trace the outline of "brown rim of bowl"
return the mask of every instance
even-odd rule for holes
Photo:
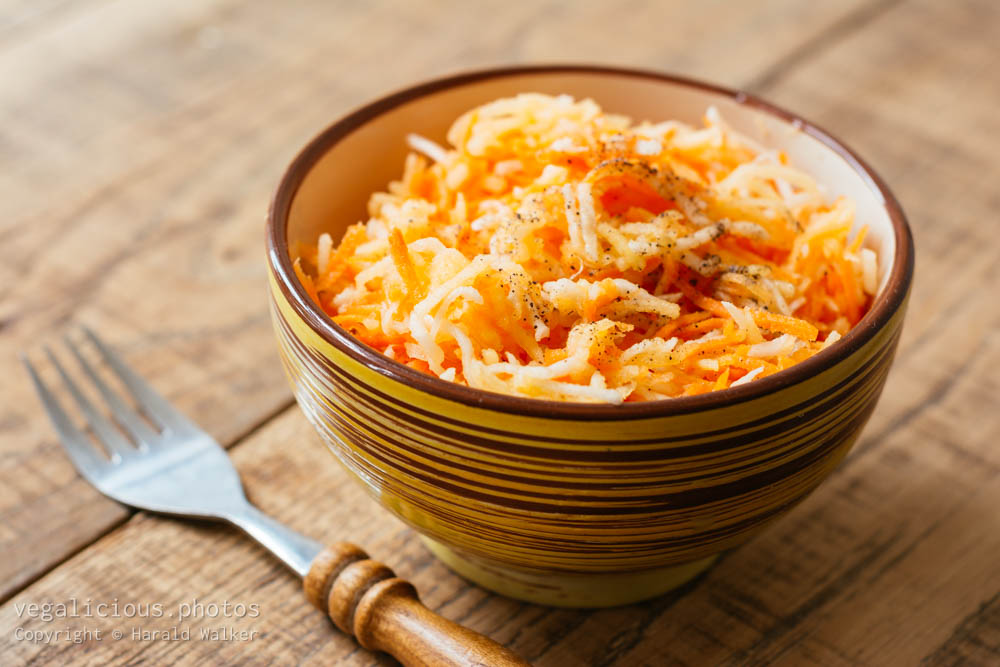
[[[881,178],[857,154],[826,131],[800,117],[751,94],[679,76],[650,71],[592,65],[535,65],[482,69],[439,78],[387,95],[346,115],[313,138],[292,161],[280,181],[269,210],[267,229],[268,257],[282,291],[296,312],[317,334],[344,353],[388,377],[447,400],[514,415],[577,420],[629,420],[670,416],[723,407],[758,398],[798,383],[832,367],[865,345],[903,304],[912,279],[914,264],[913,238],[901,206]],[[886,286],[857,325],[838,342],[786,370],[741,386],[692,396],[616,405],[595,403],[566,402],[519,397],[475,389],[420,372],[391,359],[362,343],[334,322],[313,303],[295,277],[289,253],[286,231],[289,208],[302,180],[319,158],[345,136],[387,111],[431,93],[489,79],[515,75],[554,74],[562,73],[602,74],[662,81],[719,94],[777,117],[814,138],[843,158],[881,195],[892,223],[896,242],[891,274]]]

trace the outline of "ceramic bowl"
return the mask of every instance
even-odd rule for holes
[[[336,456],[377,501],[415,529],[438,557],[463,576],[504,595],[550,605],[590,607],[628,603],[663,593],[705,570],[719,554],[746,541],[809,494],[847,454],[874,409],[895,352],[913,275],[912,239],[901,208],[880,178],[849,148],[805,120],[750,95],[664,74],[584,66],[544,66],[488,70],[432,81],[382,98],[340,119],[313,139],[289,166],[272,201],[267,233],[272,312],[283,362],[300,406]],[[857,221],[869,225],[868,243],[881,257],[879,290],[872,309],[844,339],[788,370],[732,389],[697,396],[616,406],[558,402],[506,396],[467,388],[412,370],[363,345],[321,313],[294,276],[289,249],[298,242],[313,243],[323,230],[338,238],[348,225],[367,218],[365,201],[401,173],[409,131],[443,142],[449,124],[468,108],[524,91],[594,98],[605,110],[644,120],[680,119],[697,124],[708,106],[715,105],[732,126],[767,146],[784,150],[794,164],[813,174],[832,196],[847,195],[857,204]]]

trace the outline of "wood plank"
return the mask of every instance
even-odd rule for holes
[[[238,532],[206,524],[185,523],[139,514],[103,539],[99,548],[90,548],[43,578],[2,608],[0,622],[5,664],[63,662],[83,656],[94,665],[139,660],[185,664],[262,664],[278,655],[307,664],[379,664],[370,654],[356,649],[355,641],[336,631],[326,617],[306,604],[299,580]],[[513,640],[517,630],[507,619],[521,604],[494,599],[469,587],[433,559],[411,532],[385,512],[377,510],[365,493],[334,460],[298,411],[292,409],[263,428],[234,450],[233,457],[252,500],[267,512],[294,527],[324,541],[350,537],[416,584],[426,603],[453,618],[466,618],[470,626],[490,632],[501,641]],[[26,602],[67,602],[67,595],[83,601],[161,603],[165,613],[160,619],[93,618],[63,619],[49,624],[25,611],[18,615],[19,605]],[[260,616],[229,620],[234,627],[258,632],[254,640],[219,642],[197,640],[199,629],[219,626],[221,618],[181,621],[175,616],[180,604],[196,599],[203,603],[259,605]],[[12,641],[17,627],[32,630],[63,628],[103,630],[104,639],[81,643]],[[176,626],[189,629],[197,639],[179,642],[128,640],[114,641],[108,636],[115,627],[131,634],[131,628],[166,629]]]
[[[925,656],[929,663],[993,662],[1000,641],[997,567],[998,458],[993,446],[1000,429],[993,407],[997,381],[987,371],[998,362],[997,311],[989,290],[969,288],[996,285],[996,247],[981,224],[996,210],[990,179],[980,179],[968,165],[987,164],[992,145],[936,136],[941,124],[962,130],[982,119],[1000,96],[974,75],[983,53],[975,48],[997,26],[996,16],[967,4],[963,20],[929,3],[897,7],[830,53],[764,91],[829,126],[875,159],[908,208],[918,234],[919,279],[902,352],[886,396],[861,448],[820,492],[758,540],[731,555],[687,593],[628,608],[594,613],[540,610],[458,587],[432,604],[487,631],[494,627],[514,631],[512,646],[540,664],[660,664],[721,661],[838,664],[912,663]],[[124,557],[101,553],[117,533],[51,575],[17,599],[39,601],[92,580],[90,557],[102,564],[127,562]],[[960,34],[974,45],[915,58],[908,44],[925,25],[945,32],[946,43],[961,44]],[[878,82],[859,81],[855,68],[877,56],[927,75],[889,75],[902,83],[885,92],[884,73],[871,72]],[[981,96],[949,109],[927,109],[920,104],[930,90],[932,100],[951,88],[975,87]],[[849,103],[821,91],[851,83],[866,92]],[[878,110],[884,103],[903,126],[897,136]],[[94,587],[98,594],[144,591],[145,582],[134,587]],[[450,575],[441,572],[437,589],[424,578],[425,597],[436,596]],[[162,644],[145,650],[158,660],[173,657]],[[187,546],[186,529],[161,540]],[[402,540],[419,551],[405,562],[418,563],[424,558],[412,536]],[[186,572],[176,566],[173,587],[185,586]],[[346,662],[369,665],[367,657],[354,653]],[[195,649],[208,660],[218,656],[203,645]],[[913,147],[927,148],[928,156],[915,161]],[[269,631],[275,636],[295,631],[284,628]],[[897,44],[887,59],[885,42]],[[930,280],[922,276],[949,276],[949,280]]]
[[[204,2],[95,3],[85,8],[35,4],[36,15],[0,33],[0,198],[8,213],[0,218],[0,378],[0,392],[0,601],[126,518],[128,514],[78,480],[59,450],[14,356],[76,320],[88,322],[113,341],[146,376],[224,443],[231,443],[289,402],[266,321],[260,232],[267,199],[285,163],[311,134],[348,108],[389,89],[455,69],[500,61],[591,60],[682,70],[733,84],[745,81],[866,5],[863,1],[811,5],[784,0],[680,6],[575,4],[572,11],[558,3],[459,5],[300,2],[291,7],[231,0]],[[609,25],[630,38],[606,40]],[[475,35],[456,50],[453,35]],[[490,31],[481,30],[482,16],[490,16]],[[401,53],[391,61],[372,55]]]
[[[4,4],[4,12],[0,17],[0,48],[21,40],[38,28],[43,28],[65,19],[65,13],[93,11],[94,3],[104,3],[108,0],[81,0],[77,1],[67,0],[6,0]]]

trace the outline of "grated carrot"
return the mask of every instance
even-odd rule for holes
[[[712,313],[707,311],[697,311],[684,314],[662,326],[660,329],[655,332],[655,336],[665,339],[669,339],[676,331],[688,325],[695,324],[712,317]]]
[[[731,130],[711,108],[701,129],[675,122],[633,124],[626,118],[605,113],[592,101],[527,94],[482,105],[455,120],[445,146],[413,134],[401,177],[370,197],[368,221],[349,226],[336,248],[325,234],[315,246],[296,249],[295,273],[308,294],[340,326],[373,348],[412,368],[479,389],[547,399],[617,403],[705,393],[767,377],[820,351],[831,332],[843,333],[861,318],[871,303],[871,257],[865,225],[852,237],[853,207],[844,197],[828,201],[810,176],[794,169],[784,153],[761,153],[755,144]]]
[[[389,238],[390,255],[396,269],[406,286],[407,296],[411,299],[416,299],[422,287],[407,246],[400,230],[396,228],[391,231]]]
[[[790,334],[802,340],[809,342],[815,341],[819,334],[817,327],[802,319],[752,308],[752,316],[757,326],[777,332]]]
[[[727,367],[719,376],[716,381],[713,387],[715,391],[727,388],[729,385],[729,380],[731,369]]]

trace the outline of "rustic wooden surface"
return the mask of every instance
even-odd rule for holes
[[[176,523],[122,509],[79,480],[59,449],[13,353],[50,339],[75,320],[93,325],[168,396],[229,446],[253,500],[278,517],[322,540],[352,539],[416,584],[428,607],[493,637],[539,665],[790,664],[1000,664],[1000,385],[994,371],[1000,364],[1000,244],[996,237],[1000,204],[1000,79],[997,75],[1000,6],[988,0],[941,3],[925,0],[816,3],[776,0],[740,3],[380,2],[26,2],[0,4],[0,480],[0,663],[106,664],[115,662],[389,664],[361,649],[307,604],[296,581],[260,549],[226,528]],[[898,193],[915,229],[917,281],[898,358],[879,408],[855,450],[824,486],[791,514],[686,589],[645,604],[594,612],[554,610],[513,602],[470,586],[433,560],[413,534],[348,483],[295,409],[280,371],[265,310],[262,223],[269,195],[289,157],[321,126],[365,100],[419,79],[485,64],[574,60],[624,64],[682,72],[760,93],[831,129],[868,158]],[[167,614],[194,600],[259,605],[256,618],[31,618],[23,604],[80,601],[161,604]],[[15,639],[17,632],[103,630],[85,642]],[[191,640],[131,639],[132,629],[161,630],[187,627]],[[254,634],[253,639],[201,640],[198,631],[225,625]]]

